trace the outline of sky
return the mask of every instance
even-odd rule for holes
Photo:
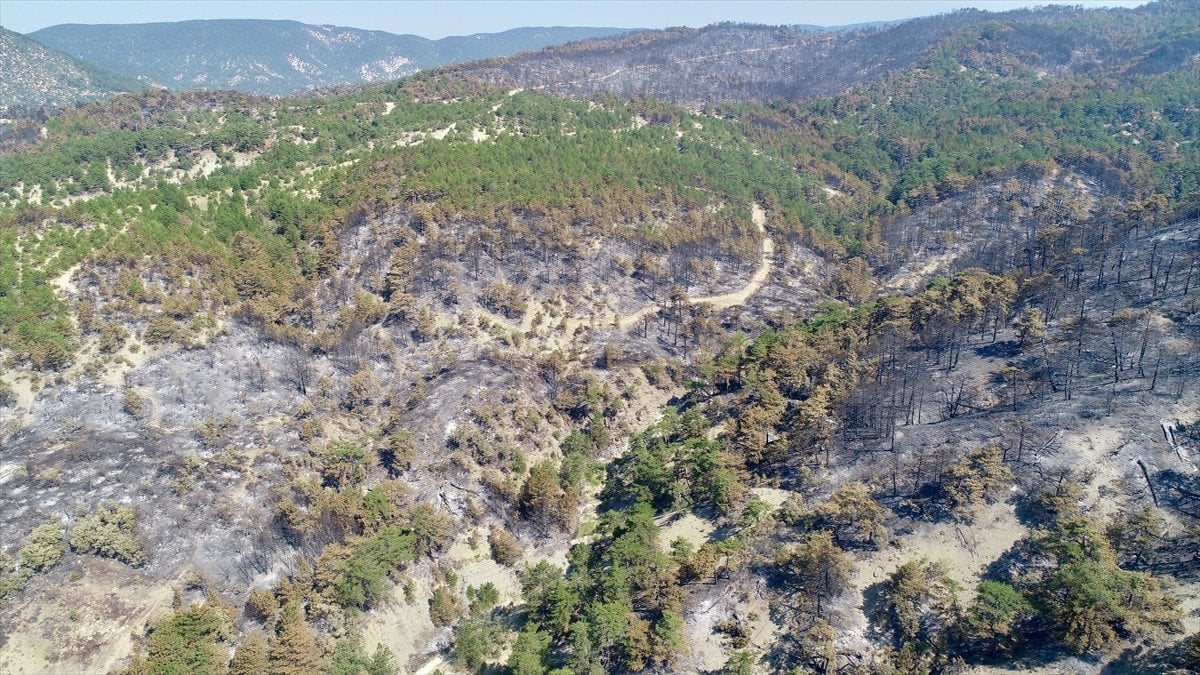
[[[1054,3],[1090,6],[1138,6],[1145,0],[779,0],[592,0],[441,0],[436,2],[403,0],[0,0],[0,26],[22,33],[62,23],[135,23],[225,18],[290,19],[306,23],[334,25],[420,35],[429,38],[500,31],[523,26],[585,26],[631,28],[697,27],[721,21],[776,24],[814,24],[827,26],[932,15],[967,6],[996,11]]]

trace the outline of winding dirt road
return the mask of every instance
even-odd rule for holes
[[[766,213],[759,204],[751,204],[753,222],[764,235],[762,243],[760,264],[747,283],[741,288],[730,293],[708,296],[688,296],[687,301],[691,304],[708,304],[718,311],[743,304],[765,284],[774,266],[773,258],[775,249],[773,240],[765,235]],[[581,327],[615,327],[622,331],[627,331],[646,318],[655,314],[663,308],[662,303],[652,303],[629,313],[617,315],[613,314],[603,321],[599,316],[585,317],[570,317],[563,320],[552,335],[545,339],[542,347],[548,349],[562,348]],[[497,314],[481,308],[476,311],[510,330],[528,334],[533,328],[533,318],[537,311],[537,307],[529,307],[519,324]]]
[[[708,304],[718,311],[743,304],[764,285],[773,267],[774,242],[771,238],[763,236],[760,265],[745,286],[738,290],[729,293],[711,296],[688,296],[689,304]],[[613,323],[621,330],[627,330],[648,316],[656,313],[662,308],[662,304],[651,304],[631,313],[615,317]],[[755,225],[765,234],[766,215],[761,206],[756,203],[752,205],[752,218]],[[588,321],[581,319],[572,319],[579,325],[586,325]],[[570,330],[575,329],[569,322]]]

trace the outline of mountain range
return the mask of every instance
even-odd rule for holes
[[[233,89],[256,94],[291,94],[318,87],[394,79],[447,63],[489,58],[542,48],[552,44],[622,34],[626,29],[554,27],[518,28],[502,32],[448,37],[437,40],[380,31],[274,20],[199,20],[168,23],[86,25],[62,24],[35,31],[29,37],[49,47],[130,78],[174,89]]]

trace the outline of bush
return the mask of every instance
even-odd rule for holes
[[[168,317],[164,316],[158,316],[149,320],[143,335],[143,340],[148,344],[156,344],[169,342],[175,339],[181,334],[180,328],[176,322]]]
[[[62,470],[56,467],[51,467],[38,472],[34,477],[34,481],[42,485],[56,485],[62,482]]]
[[[129,333],[120,324],[113,322],[109,322],[100,328],[99,349],[100,353],[111,354],[119,351],[129,337]]]
[[[951,510],[955,517],[967,522],[972,521],[975,513],[984,503],[993,503],[1004,495],[1003,488],[1012,482],[1013,475],[1010,469],[1003,464],[1001,451],[997,446],[993,445],[976,451],[952,465],[947,470],[944,478],[943,491],[950,505]]]
[[[491,310],[499,313],[510,319],[520,319],[526,311],[527,303],[520,287],[500,281],[495,281],[485,288],[481,298],[482,304]]]
[[[234,610],[210,588],[203,603],[179,609],[173,614],[160,620],[152,627],[147,647],[146,673],[214,673],[225,672],[229,657],[229,643],[234,634]]]
[[[126,388],[124,392],[124,408],[127,413],[135,417],[140,417],[145,413],[146,405],[145,397],[133,388]]]
[[[454,622],[462,612],[461,603],[450,588],[443,586],[439,586],[434,591],[429,603],[429,611],[431,619],[436,626],[442,627],[447,626]]]
[[[369,607],[385,595],[388,589],[389,575],[414,558],[414,542],[416,537],[393,526],[386,526],[374,537],[364,540],[353,548],[348,558],[339,564],[332,585],[335,599],[344,607]]]
[[[512,534],[500,528],[492,527],[489,533],[489,543],[493,560],[501,565],[510,566],[514,565],[523,553],[523,549]]]
[[[866,546],[877,548],[887,540],[887,530],[884,524],[885,516],[883,509],[872,497],[868,488],[860,483],[848,483],[835,490],[828,501],[816,507],[808,517],[810,529],[831,529],[839,546]]]
[[[20,552],[21,564],[37,571],[44,571],[50,569],[60,561],[64,551],[63,538],[64,532],[60,524],[52,520],[48,520],[33,529]]]
[[[274,593],[270,589],[252,588],[245,606],[246,614],[251,617],[266,623],[274,622],[280,607]]]
[[[30,576],[30,572],[25,569],[18,569],[17,561],[0,548],[0,600],[21,589]]]
[[[69,542],[72,550],[78,553],[112,557],[132,565],[137,565],[145,562],[146,557],[135,537],[136,515],[131,507],[119,505],[100,506],[93,513],[83,517],[76,524],[71,533]]]
[[[360,484],[366,477],[371,467],[373,457],[367,454],[363,448],[352,443],[340,441],[335,441],[324,451],[322,473],[325,485],[340,489]]]

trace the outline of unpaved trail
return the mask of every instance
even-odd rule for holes
[[[687,302],[691,304],[708,304],[718,311],[741,305],[761,289],[769,277],[774,265],[774,241],[765,235],[766,214],[761,206],[756,203],[751,205],[753,222],[764,235],[762,243],[760,264],[748,282],[741,288],[733,292],[711,296],[688,296]],[[597,315],[586,317],[568,317],[559,322],[557,333],[545,341],[544,347],[548,349],[562,348],[567,340],[583,327],[613,327],[623,331],[629,330],[648,317],[652,316],[664,307],[659,303],[652,303],[630,313],[615,315],[605,319]],[[493,322],[510,330],[527,333],[533,329],[533,317],[543,306],[535,303],[528,308],[519,324],[500,315],[481,308],[476,311]]]
[[[718,311],[743,304],[763,286],[768,278],[773,266],[774,244],[771,238],[763,236],[760,265],[746,285],[734,292],[712,296],[689,297],[689,301],[693,304],[710,304]],[[754,223],[765,236],[765,211],[757,204],[753,204],[752,209]]]
[[[688,302],[692,304],[708,304],[718,311],[744,304],[752,296],[765,284],[773,267],[774,243],[772,239],[765,236],[766,213],[759,204],[755,203],[752,206],[752,218],[754,223],[764,235],[759,266],[745,286],[738,290],[729,293],[711,296],[688,296]],[[631,313],[615,317],[612,323],[621,330],[628,330],[647,317],[656,313],[662,308],[662,304],[650,304]],[[570,334],[579,326],[590,325],[590,319],[568,319],[566,332]]]
[[[158,398],[152,390],[144,387],[136,388],[137,393],[141,395],[144,401],[148,404],[150,409],[147,421],[148,426],[163,431],[174,431],[162,426],[162,406]]]
[[[422,667],[415,671],[415,675],[431,675],[447,665],[444,655],[439,655],[425,663]]]

